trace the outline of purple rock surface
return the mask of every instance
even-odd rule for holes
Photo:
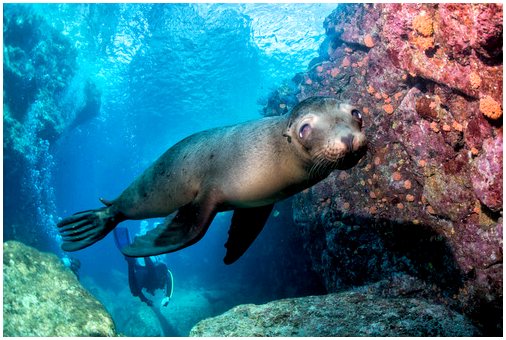
[[[496,139],[488,138],[483,143],[483,152],[480,156],[476,158],[472,170],[472,183],[476,195],[482,203],[494,211],[498,211],[502,210],[503,203],[502,196],[503,180],[502,175],[503,153],[503,143],[502,136],[498,135]]]

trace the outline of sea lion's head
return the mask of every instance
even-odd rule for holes
[[[366,138],[362,130],[362,114],[357,108],[331,97],[310,97],[296,105],[291,112],[287,129],[285,135],[289,141],[297,146],[305,157],[308,164],[311,177],[327,176],[329,172],[335,169],[348,169],[355,165],[365,153],[366,147]]]

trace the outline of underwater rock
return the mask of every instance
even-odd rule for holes
[[[485,140],[483,143],[483,153],[478,156],[475,161],[472,170],[472,182],[475,193],[479,200],[490,209],[496,212],[502,210],[503,204],[502,190],[503,188],[502,167],[503,161],[503,143],[502,136],[498,135],[495,139],[490,138]]]
[[[112,319],[101,304],[81,286],[75,275],[53,254],[40,252],[35,249],[16,241],[9,241],[4,243],[3,264],[3,328],[3,336],[116,336],[116,331]]]
[[[99,113],[101,102],[101,94],[92,80],[78,74],[77,60],[78,52],[69,39],[44,19],[33,7],[23,4],[7,4],[4,9],[4,58],[3,62],[4,78],[4,101],[3,106],[4,118],[4,161],[8,165],[4,174],[6,195],[10,198],[6,201],[4,225],[4,238],[18,240],[46,251],[53,250],[56,246],[48,226],[54,225],[56,212],[53,192],[50,184],[54,166],[50,148],[63,132],[87,121]],[[30,230],[22,228],[26,225],[31,225]]]
[[[267,101],[267,102],[263,109],[262,114],[264,116],[275,116],[282,115],[289,112],[297,103],[297,99],[294,94],[294,88],[291,83],[287,83],[274,90],[269,94],[268,98],[263,101]]]
[[[262,305],[240,305],[219,316],[201,321],[192,328],[189,336],[211,336],[215,337],[230,336],[281,336],[285,337],[298,336],[471,336],[479,334],[476,328],[463,316],[441,305],[432,304],[424,300],[408,298],[400,299],[392,299],[382,298],[371,294],[358,292],[344,292],[344,293],[279,300]]]
[[[298,87],[295,94],[300,101],[310,96],[329,95],[349,102],[362,110],[364,129],[369,141],[368,153],[357,166],[347,171],[336,171],[324,181],[294,197],[294,219],[300,228],[314,269],[320,274],[329,292],[391,278],[401,272],[417,278],[432,288],[432,293],[424,295],[435,301],[441,301],[469,316],[488,335],[502,335],[502,106],[502,4],[341,4],[324,22],[327,38],[309,69],[294,79]]]
[[[71,81],[77,67],[76,59],[77,55],[76,49],[72,48],[70,40],[46,23],[42,17],[38,15],[27,6],[19,5],[7,6],[4,16],[5,53],[4,64],[5,76],[4,95],[6,99],[5,103],[9,108],[11,118],[23,124],[28,119],[30,108],[35,102],[38,106],[35,108],[37,124],[35,128],[38,136],[45,139],[54,139],[62,130],[65,124],[66,113],[62,112],[56,101],[56,95],[62,93]]]

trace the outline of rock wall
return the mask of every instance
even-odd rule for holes
[[[54,255],[49,253],[42,253],[17,241],[8,241],[3,244],[3,336],[64,336],[68,337],[83,336],[116,336],[113,321],[102,305],[83,288],[71,270],[63,266],[62,262]]]
[[[274,93],[264,114],[284,113],[296,102],[310,96],[327,95],[340,98],[355,105],[363,112],[365,132],[369,140],[368,155],[352,170],[335,172],[326,180],[298,195],[294,203],[294,219],[301,229],[315,269],[322,277],[329,292],[335,292],[349,287],[382,280],[403,272],[420,284],[409,291],[447,304],[469,315],[488,334],[502,334],[502,184],[502,4],[341,4],[324,22],[327,38],[320,48],[320,56],[313,60],[308,71],[295,77],[296,91],[279,90]],[[402,279],[395,284],[405,285]],[[391,287],[385,287],[386,295]]]
[[[5,201],[4,238],[20,240],[44,250],[51,250],[54,245],[54,236],[49,231],[54,222],[56,210],[51,182],[54,165],[51,146],[64,131],[97,115],[101,104],[101,94],[92,80],[78,76],[76,59],[79,54],[68,38],[55,29],[36,13],[34,7],[21,4],[7,4],[4,8],[4,85],[3,89],[4,155],[4,179]],[[29,231],[24,227],[31,225]]]
[[[368,293],[356,292],[342,292],[344,293],[280,300],[261,305],[240,305],[219,316],[201,321],[191,329],[190,336],[210,336],[214,337],[233,336],[281,336],[285,337],[304,336],[384,336],[474,336],[479,334],[476,328],[463,316],[439,305],[433,305],[423,300],[410,298],[400,299],[387,299],[378,297]]]

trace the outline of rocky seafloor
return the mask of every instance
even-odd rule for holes
[[[101,303],[96,300],[88,291],[83,288],[72,271],[64,266],[56,255],[49,253],[44,253],[16,241],[7,241],[3,245],[3,336],[114,336],[116,333],[113,321]]]
[[[408,298],[381,298],[370,293],[348,291],[334,294],[278,300],[262,305],[240,305],[219,316],[201,321],[190,331],[190,336],[280,336],[285,337],[306,336],[449,336],[472,336],[479,333],[469,320],[444,306],[432,304],[422,299]]]

